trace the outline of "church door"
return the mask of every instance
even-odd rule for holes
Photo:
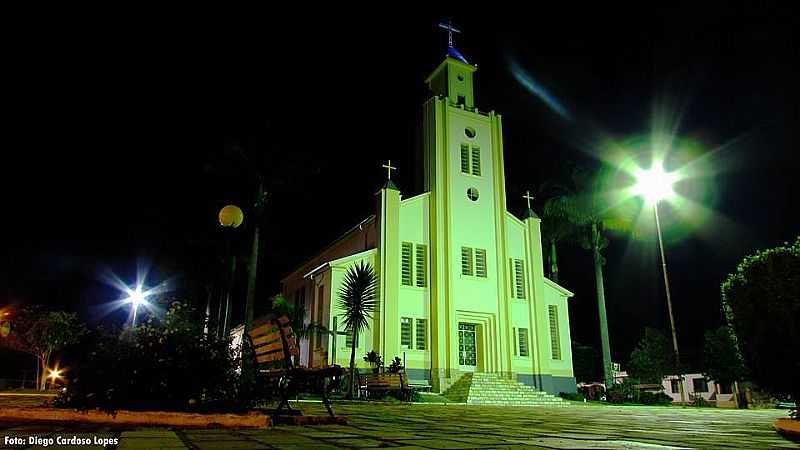
[[[459,368],[463,371],[474,372],[477,365],[476,325],[468,323],[459,323]]]

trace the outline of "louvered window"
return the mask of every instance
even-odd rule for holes
[[[462,274],[464,275],[473,276],[473,253],[472,248],[462,247],[461,250],[461,258]]]
[[[470,174],[470,161],[469,146],[466,144],[461,144],[460,152],[461,160],[461,172],[466,174]]]
[[[415,263],[416,277],[415,279],[417,287],[427,287],[427,246],[419,244],[416,247],[416,255]]]
[[[475,272],[476,276],[485,278],[487,277],[486,254],[486,249],[475,249]]]
[[[352,348],[353,340],[352,330],[348,329],[345,329],[346,334],[345,335],[345,347],[348,348]]]
[[[427,334],[427,324],[426,319],[416,319],[416,335],[415,333],[416,341],[416,350],[426,350]]]
[[[406,349],[412,349],[412,318],[403,317],[401,320],[401,348]]]
[[[518,354],[518,349],[516,345],[512,345],[513,349],[514,348],[513,352],[514,356],[517,356]],[[516,337],[517,335],[517,330],[516,328],[512,328],[512,336]]]
[[[513,259],[514,289],[514,297],[518,299],[524,299],[525,297],[524,263],[523,260],[517,259]]]
[[[471,160],[472,175],[479,176],[481,175],[481,168],[480,147],[473,147],[472,150],[472,162]]]
[[[528,328],[518,328],[518,340],[519,356],[523,357],[527,357],[529,355],[528,338]]]
[[[401,250],[401,281],[403,285],[411,286],[413,285],[412,278],[412,260],[413,244],[409,242],[403,242]]]
[[[324,285],[320,285],[318,289],[317,302],[317,310],[316,319],[318,324],[323,324],[324,302],[324,291],[325,293]],[[322,333],[316,333],[316,348],[322,348],[323,344],[323,337]]]
[[[559,332],[558,315],[557,306],[553,305],[548,305],[549,321],[550,330],[551,350],[552,359],[557,360],[561,360],[561,349]]]

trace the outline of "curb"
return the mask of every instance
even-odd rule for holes
[[[53,408],[31,407],[13,407],[0,409],[0,420],[21,420],[41,422],[64,422],[118,425],[158,426],[202,427],[249,428],[263,428],[270,425],[270,418],[260,413],[236,414],[208,414],[150,411],[136,411],[118,410],[114,416],[100,411],[81,411]]]

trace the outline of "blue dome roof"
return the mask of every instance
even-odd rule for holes
[[[463,55],[454,47],[449,47],[448,50],[448,56],[449,56],[458,60],[466,64],[470,64],[469,63]]]

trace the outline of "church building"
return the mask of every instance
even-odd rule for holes
[[[363,261],[372,265],[379,278],[378,305],[367,330],[358,337],[356,354],[359,367],[369,367],[361,358],[373,349],[388,363],[397,355],[405,362],[406,372],[411,382],[429,384],[434,392],[442,392],[469,373],[485,373],[512,380],[551,394],[575,392],[568,308],[572,293],[545,277],[539,219],[529,206],[521,219],[508,212],[504,170],[502,119],[498,113],[477,109],[473,91],[476,69],[451,43],[446,57],[425,81],[431,92],[422,113],[422,168],[423,193],[406,199],[391,179],[392,163],[385,164],[389,180],[375,194],[375,212],[282,280],[284,296],[306,306],[307,320],[337,331],[337,336],[318,336],[301,343],[301,364],[313,367],[334,364],[349,366],[351,336],[342,329],[342,317],[337,305],[340,286],[348,268]]]

